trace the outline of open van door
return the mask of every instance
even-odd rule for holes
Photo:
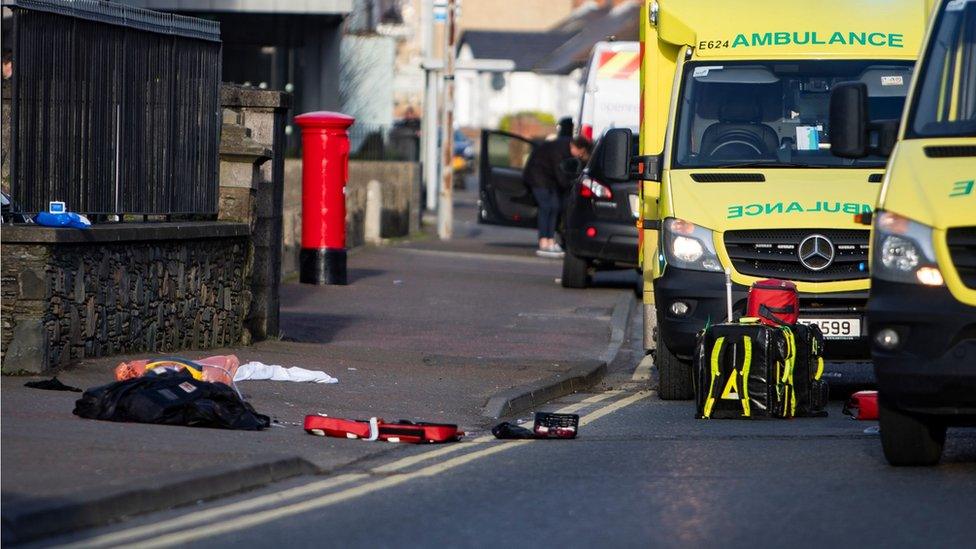
[[[529,140],[516,135],[500,131],[482,130],[479,175],[479,223],[526,227],[535,227],[537,223],[537,205],[531,190],[523,178],[523,169],[535,145]]]

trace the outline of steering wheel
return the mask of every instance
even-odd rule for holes
[[[759,139],[756,135],[750,132],[742,130],[730,130],[724,133],[719,137],[720,142],[713,147],[707,154],[710,156],[720,156],[722,152],[726,152],[728,158],[736,158],[740,157],[749,158],[761,158],[767,154],[765,145]],[[728,151],[723,151],[723,149],[732,149],[736,152]]]

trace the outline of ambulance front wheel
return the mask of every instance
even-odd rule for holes
[[[879,415],[880,433],[884,454],[889,463],[894,466],[929,466],[937,464],[941,457],[946,435],[946,425],[935,418],[927,418],[906,413],[888,405],[881,399],[879,403]]]
[[[658,335],[655,353],[654,362],[658,370],[659,382],[658,394],[662,400],[688,400],[693,398],[694,394],[692,376],[692,364],[681,360],[670,351]]]

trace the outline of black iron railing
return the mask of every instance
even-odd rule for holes
[[[221,47],[218,23],[95,0],[3,0],[3,5],[12,8],[14,72],[12,82],[11,196],[15,208],[27,214],[46,210],[50,200],[65,201],[70,211],[91,214],[187,214],[214,215],[218,211]]]
[[[357,123],[349,128],[350,146],[350,158],[354,160],[401,161],[419,161],[420,153],[420,146],[419,129],[408,125],[400,125],[392,126]]]

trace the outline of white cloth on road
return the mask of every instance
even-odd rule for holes
[[[324,372],[309,370],[298,367],[285,368],[279,365],[267,365],[260,362],[253,361],[242,365],[238,368],[233,381],[258,380],[288,381],[295,382],[310,382],[331,384],[338,383],[338,379],[330,376]]]

